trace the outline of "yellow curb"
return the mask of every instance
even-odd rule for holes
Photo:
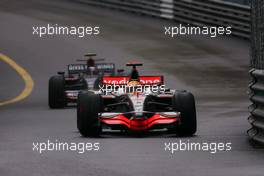
[[[4,61],[5,62],[11,66],[22,78],[24,80],[25,86],[22,92],[16,97],[9,100],[1,101],[0,102],[0,106],[2,106],[17,102],[22,100],[29,96],[32,91],[34,86],[34,82],[30,75],[29,74],[25,69],[20,66],[10,58],[9,57],[5,55],[0,53],[0,60]]]

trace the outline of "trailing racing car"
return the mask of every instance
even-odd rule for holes
[[[143,66],[139,63],[128,63],[127,66],[132,66],[131,74],[127,76],[103,76],[103,86],[100,86],[100,91],[83,91],[79,93],[77,104],[77,127],[81,135],[85,137],[100,136],[103,132],[103,128],[109,128],[113,130],[144,132],[156,129],[165,129],[170,133],[177,134],[181,136],[189,136],[195,134],[197,128],[196,115],[195,100],[192,93],[185,91],[172,90],[165,88],[163,78],[163,76],[140,76],[137,70],[136,66]]]
[[[81,59],[76,61],[85,62],[84,64],[68,64],[68,73],[66,76],[65,72],[58,72],[57,76],[52,76],[49,80],[49,108],[63,108],[70,103],[76,103],[78,94],[81,91],[91,89],[98,89],[101,83],[103,75],[115,75],[115,63],[103,63],[99,62],[104,60],[102,59],[96,59],[92,58],[97,54],[90,53],[85,55],[89,59]]]

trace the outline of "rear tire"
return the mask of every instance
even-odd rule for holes
[[[65,81],[63,76],[59,75],[58,76],[54,76],[50,78],[49,83],[49,106],[51,109],[58,108],[64,108],[66,105],[66,99],[64,89]]]
[[[96,137],[100,136],[102,130],[101,125],[99,119],[98,113],[100,113],[102,108],[102,100],[101,96],[96,94],[90,93],[80,93],[78,97],[77,110],[77,127],[81,135],[85,137]]]
[[[175,132],[180,136],[191,136],[196,133],[197,129],[196,111],[194,95],[189,92],[185,91],[176,91],[173,97],[172,101],[172,105],[174,110],[181,113],[180,125],[176,126],[175,127]]]

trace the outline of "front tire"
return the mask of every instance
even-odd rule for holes
[[[191,136],[196,133],[197,129],[196,111],[194,95],[189,92],[185,91],[176,91],[174,95],[172,101],[173,110],[181,113],[181,119],[180,123],[176,128],[175,126],[176,133],[180,136]]]
[[[85,137],[96,137],[100,136],[102,130],[101,125],[99,119],[98,113],[100,113],[102,108],[102,100],[101,96],[96,94],[90,93],[80,93],[78,97],[77,112],[77,127],[81,135]]]
[[[50,78],[49,83],[49,106],[51,109],[60,108],[64,108],[66,105],[66,99],[64,90],[65,80],[63,76],[59,75],[58,76],[54,76]]]

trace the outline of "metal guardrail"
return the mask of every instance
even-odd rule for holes
[[[249,106],[249,111],[251,115],[249,116],[248,120],[249,122],[252,126],[252,128],[248,130],[248,134],[251,139],[256,142],[262,144],[264,144],[264,70],[262,70],[252,69],[251,71],[250,69],[250,74],[253,78],[251,83],[249,85],[250,92],[249,93],[250,100],[252,101],[252,105]]]
[[[252,14],[251,12],[252,18],[252,30],[251,49],[251,65],[253,68],[260,69],[264,69],[264,0],[252,0]]]
[[[250,5],[250,1],[252,0],[222,0],[225,1],[234,3],[246,5]]]
[[[225,27],[232,26],[232,34],[238,36],[245,38],[250,38],[251,25],[250,24],[250,7],[245,5],[241,5],[224,1],[218,0],[74,0],[76,1],[98,6],[116,9],[140,14],[173,20],[181,23],[190,24],[196,26],[221,26]]]

